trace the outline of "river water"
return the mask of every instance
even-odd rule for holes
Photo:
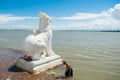
[[[120,32],[89,32],[71,31],[54,31],[53,34],[53,49],[55,53],[59,55],[65,60],[69,63],[70,63],[74,71],[74,76],[69,80],[120,80]],[[25,37],[26,37],[33,32],[30,31],[0,31],[0,48],[12,48],[20,50],[23,50],[22,45],[22,44],[24,41]],[[64,71],[60,70],[61,73]],[[60,74],[61,76],[63,75],[61,74]]]

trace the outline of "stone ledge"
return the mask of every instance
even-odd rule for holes
[[[30,62],[23,60],[25,59],[20,58],[15,62],[15,66],[16,66],[22,69],[34,74],[37,73],[42,72],[46,70],[51,69],[64,63],[62,63],[62,58],[61,60],[60,56],[56,55],[54,56],[45,58],[45,59],[38,60],[34,61],[30,61]]]

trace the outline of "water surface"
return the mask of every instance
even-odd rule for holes
[[[55,52],[55,53],[60,55],[64,59],[71,64],[74,70],[74,77],[70,80],[120,80],[120,33],[118,32],[89,32],[71,31],[54,31],[53,34],[53,49]],[[0,48],[12,48],[20,50],[23,50],[22,45],[26,36],[32,33],[31,31],[0,31]],[[59,71],[61,73],[60,75],[62,76],[63,70]]]

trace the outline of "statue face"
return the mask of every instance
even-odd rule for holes
[[[42,31],[47,29],[48,28],[50,27],[48,26],[51,21],[50,17],[44,13],[41,12],[40,15],[40,20],[39,24],[40,28],[40,32],[42,29]]]

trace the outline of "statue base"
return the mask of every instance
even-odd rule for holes
[[[60,58],[61,57],[57,55],[53,55],[55,56],[47,57],[44,59],[37,60],[33,61],[27,61],[22,58],[17,59],[16,63],[15,61],[15,66],[27,71],[34,74],[34,73],[38,73],[43,71],[48,70],[63,64],[63,62],[61,61],[64,61]]]

